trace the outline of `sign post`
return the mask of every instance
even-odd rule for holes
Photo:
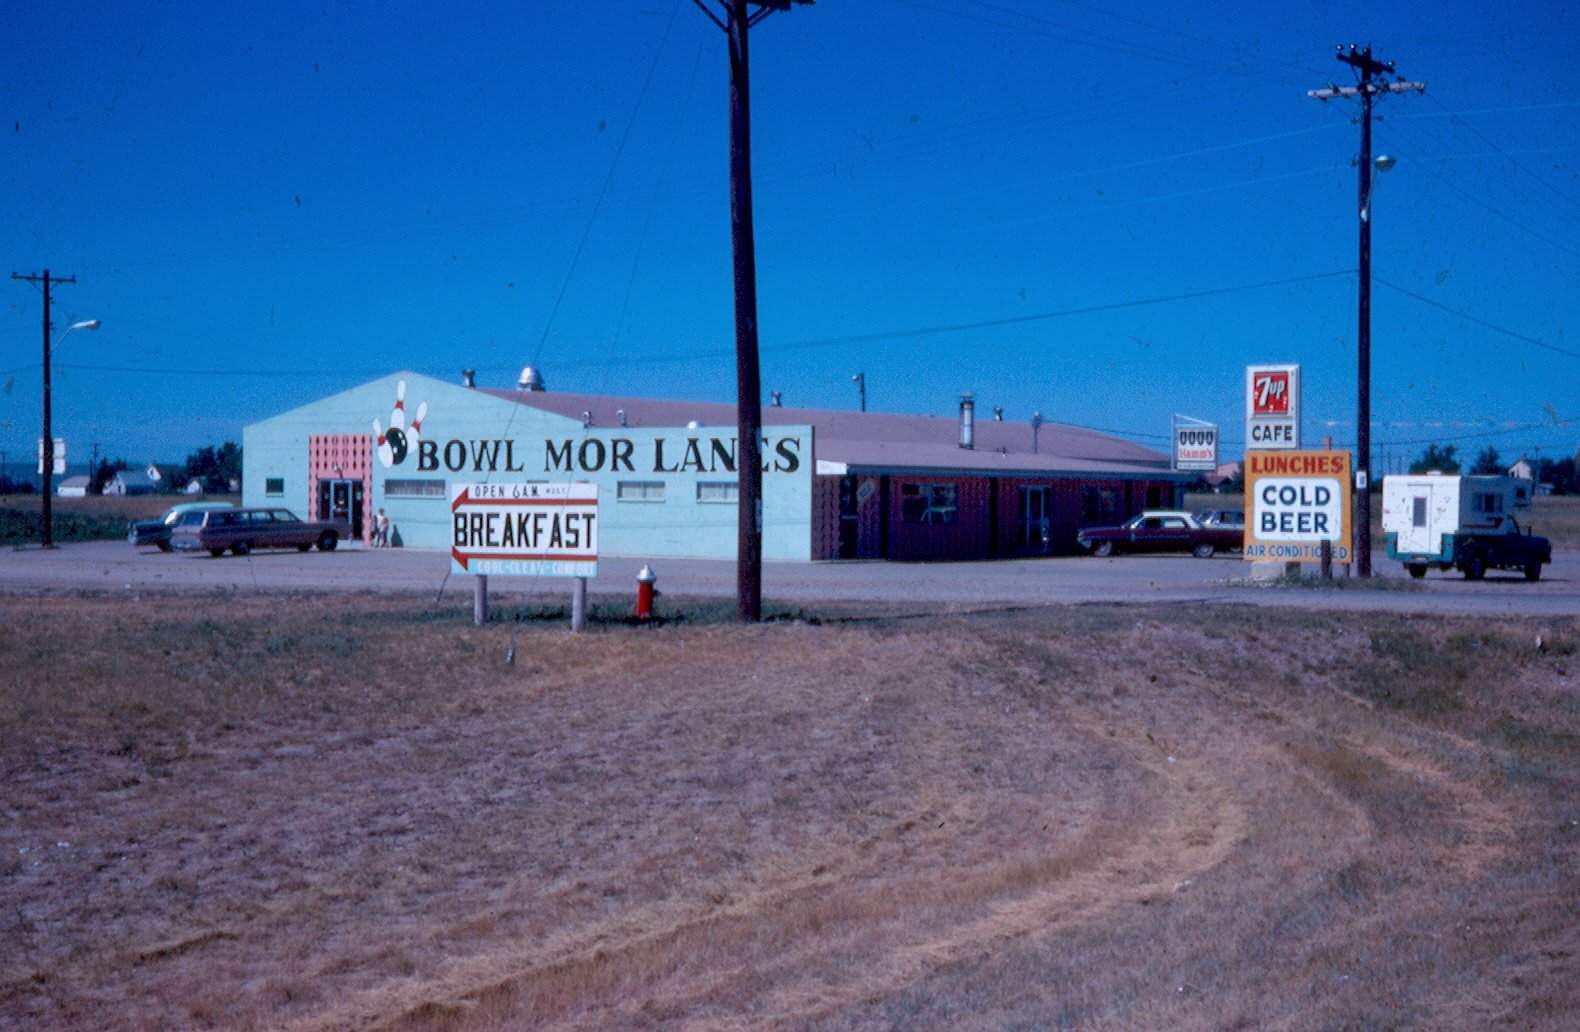
[[[597,574],[597,488],[594,484],[488,483],[451,486],[452,571],[477,577],[473,619],[480,624],[487,620],[486,579],[489,575],[571,577],[578,579],[573,598],[573,630],[581,630],[585,622],[586,579]]]

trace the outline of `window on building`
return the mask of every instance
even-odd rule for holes
[[[739,487],[738,482],[732,481],[724,482],[699,482],[696,486],[697,502],[702,503],[737,503],[739,499]]]
[[[620,501],[660,502],[664,500],[665,492],[665,486],[664,482],[642,481],[619,481],[617,485],[616,497]]]
[[[957,499],[957,486],[953,484],[921,484],[907,483],[901,485],[901,514],[903,524],[938,525],[954,523],[958,516]]]
[[[1112,525],[1118,522],[1118,493],[1115,488],[1091,485],[1082,487],[1082,526],[1097,526]]]
[[[1412,500],[1412,528],[1425,528],[1427,524],[1427,499],[1423,497],[1417,497]]]
[[[1473,498],[1473,510],[1478,513],[1497,514],[1504,512],[1504,499],[1501,494],[1485,493],[1474,493]]]
[[[265,483],[265,490],[266,496],[275,497],[283,497],[285,490],[285,483],[284,478],[266,478]]]
[[[439,479],[387,479],[384,483],[384,494],[386,498],[437,499],[445,499],[447,495],[446,481]]]

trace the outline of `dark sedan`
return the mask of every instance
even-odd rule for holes
[[[1190,513],[1181,511],[1146,511],[1115,527],[1082,528],[1077,534],[1077,542],[1094,556],[1103,557],[1125,552],[1189,552],[1200,558],[1207,558],[1221,551],[1234,551],[1243,548],[1243,527],[1221,526],[1205,526]]]
[[[205,513],[209,511],[234,508],[229,502],[196,502],[179,504],[171,507],[157,520],[132,522],[128,530],[128,541],[134,546],[156,546],[162,551],[172,551],[170,542],[173,528],[182,522],[200,523]]]

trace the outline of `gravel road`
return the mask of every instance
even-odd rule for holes
[[[1256,582],[1250,564],[1236,558],[1197,559],[1185,557],[1054,558],[924,564],[873,562],[765,563],[764,596],[766,603],[863,602],[943,604],[961,608],[1023,604],[1203,602],[1446,614],[1559,615],[1580,613],[1580,552],[1558,553],[1538,584],[1527,583],[1517,574],[1495,573],[1475,584],[1456,574],[1434,572],[1421,582],[1410,582],[1397,562],[1375,559],[1373,583],[1348,582],[1339,590]],[[469,604],[474,585],[470,576],[452,575],[447,554],[431,550],[344,547],[332,553],[273,552],[217,559],[134,549],[124,542],[65,544],[48,551],[32,546],[0,551],[0,591],[247,592],[410,592],[449,596]],[[652,559],[662,597],[733,598],[736,567],[729,561]],[[549,579],[494,577],[489,584],[491,597],[519,602],[524,596],[549,601],[569,598],[570,584]],[[598,596],[634,596],[640,558],[604,558],[588,590]]]

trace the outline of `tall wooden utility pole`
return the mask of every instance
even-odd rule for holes
[[[734,275],[738,417],[737,456],[738,485],[737,621],[754,623],[761,619],[762,542],[763,522],[761,451],[761,398],[756,298],[755,252],[751,188],[748,30],[776,10],[788,10],[793,3],[811,4],[812,0],[719,0],[723,16],[717,15],[701,0],[693,0],[728,36],[730,85],[730,159],[732,240]]]
[[[42,310],[42,430],[40,450],[41,482],[41,514],[40,547],[53,548],[52,531],[52,481],[54,454],[51,413],[51,285],[61,283],[76,283],[75,277],[52,277],[47,268],[42,274],[24,276],[13,272],[12,279],[42,284],[43,303]]]
[[[1360,48],[1352,44],[1347,51],[1339,46],[1337,59],[1355,68],[1359,81],[1355,87],[1336,87],[1308,91],[1308,96],[1324,101],[1337,98],[1360,97],[1362,108],[1359,165],[1358,351],[1357,428],[1354,517],[1356,541],[1356,574],[1360,577],[1371,577],[1370,393],[1371,198],[1373,180],[1371,135],[1372,107],[1377,94],[1424,90],[1424,83],[1397,81],[1389,84],[1380,78],[1394,72],[1394,63],[1375,60],[1369,47]]]

